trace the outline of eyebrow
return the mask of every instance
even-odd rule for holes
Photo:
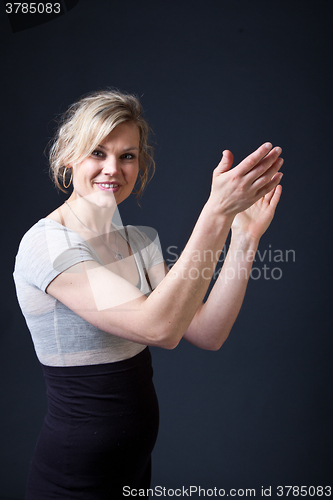
[[[129,148],[125,148],[124,147],[123,152],[134,150],[139,150],[139,148],[137,147],[127,147]],[[107,149],[106,147],[102,145],[99,145],[97,146],[105,150],[106,149]]]

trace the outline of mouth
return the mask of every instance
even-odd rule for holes
[[[106,191],[110,191],[114,193],[118,191],[120,188],[121,187],[120,184],[112,182],[113,183],[109,182],[97,183],[97,182],[95,183],[100,190]]]

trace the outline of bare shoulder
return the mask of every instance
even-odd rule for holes
[[[60,224],[64,225],[64,222],[63,217],[61,213],[60,207],[59,207],[56,209],[48,215],[45,218],[54,220]]]

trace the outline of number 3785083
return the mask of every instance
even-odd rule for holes
[[[61,10],[61,3],[35,3],[31,2],[27,3],[14,3],[6,3],[6,13],[9,14],[18,14],[16,13],[29,14],[27,13],[33,14],[37,13],[42,14],[44,13],[49,14],[59,14]]]
[[[278,486],[276,494],[280,497],[284,496],[285,497],[293,497],[300,496],[307,497],[305,496],[318,498],[321,497],[327,497],[331,496],[332,492],[331,486]]]

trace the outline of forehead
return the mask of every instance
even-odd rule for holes
[[[138,147],[140,140],[140,134],[138,126],[132,122],[125,122],[118,125],[101,141],[101,145],[105,146],[117,143],[122,144],[126,144],[127,147]]]

